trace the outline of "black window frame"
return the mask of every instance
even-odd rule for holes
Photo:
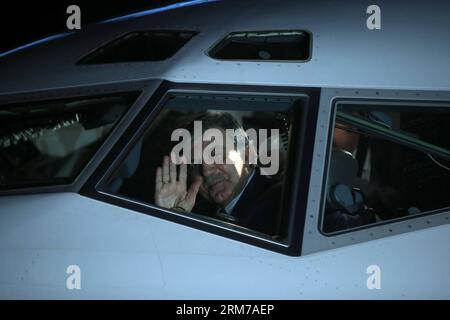
[[[306,63],[312,60],[313,50],[313,34],[310,30],[304,29],[293,29],[289,30],[285,29],[278,29],[274,30],[254,30],[238,31],[228,32],[217,41],[209,48],[206,51],[206,55],[211,58],[220,61],[239,61],[246,62],[269,63]],[[253,59],[229,59],[219,58],[215,56],[215,53],[224,46],[230,36],[237,34],[243,33],[247,34],[252,33],[270,33],[273,32],[302,32],[307,34],[309,39],[308,58],[300,60],[292,59]]]
[[[136,213],[149,215],[190,227],[291,256],[301,256],[301,251],[308,193],[309,189],[312,159],[315,135],[320,88],[289,88],[236,85],[225,85],[174,83],[164,81],[145,105],[111,149],[85,185],[81,189],[80,194],[104,202],[135,211]],[[151,124],[159,115],[171,92],[184,91],[196,93],[208,92],[243,95],[247,94],[270,95],[281,95],[297,97],[303,101],[301,122],[296,126],[300,129],[297,136],[293,136],[290,142],[296,152],[290,152],[288,165],[291,169],[292,174],[286,176],[285,184],[291,194],[288,206],[289,210],[288,233],[285,242],[274,240],[238,226],[234,226],[218,221],[213,222],[207,218],[203,219],[195,215],[184,215],[147,203],[112,194],[101,190],[107,180],[123,162],[131,149],[143,136]]]
[[[183,48],[191,42],[193,38],[199,34],[199,31],[194,30],[162,29],[151,29],[145,30],[139,29],[122,33],[116,36],[112,39],[102,43],[98,46],[79,57],[74,65],[81,66],[111,65],[117,64],[150,63],[156,63],[165,61],[170,59],[177,55]],[[191,37],[172,54],[168,56],[163,59],[153,60],[137,60],[122,61],[100,62],[86,62],[90,57],[94,55],[101,50],[110,46],[131,34],[138,33],[146,33],[144,32],[154,33],[163,32],[170,33],[190,33]]]
[[[73,177],[64,179],[59,182],[37,183],[18,185],[11,187],[0,189],[0,195],[30,194],[39,193],[54,192],[79,191],[78,185],[81,177],[85,175],[85,171],[90,168],[104,150],[105,146],[112,138],[116,131],[130,111],[134,108],[142,97],[147,84],[140,81],[124,84],[92,85],[84,87],[74,88],[63,88],[51,89],[33,92],[29,92],[0,95],[0,106],[7,105],[35,104],[48,103],[67,100],[96,98],[102,96],[113,96],[123,94],[135,94],[135,98],[117,121],[108,134],[105,136],[103,141],[89,159]]]
[[[327,233],[323,230],[326,202],[326,193],[328,177],[329,172],[334,133],[334,129],[336,124],[337,114],[337,109],[339,105],[347,105],[345,104],[360,105],[367,104],[367,109],[385,108],[389,105],[399,109],[403,108],[410,109],[415,108],[419,109],[426,108],[434,109],[432,108],[446,107],[450,109],[450,102],[444,101],[425,101],[397,100],[383,99],[378,100],[374,98],[356,98],[352,99],[344,98],[337,98],[332,101],[330,121],[329,127],[327,148],[326,150],[325,165],[322,184],[320,209],[319,210],[319,217],[317,226],[319,233],[329,239],[342,235],[348,235],[355,232],[363,230],[367,231],[377,227],[396,223],[397,222],[403,222],[448,212],[450,211],[450,206],[403,217],[395,218],[390,220],[380,221],[374,223]],[[394,135],[387,135],[382,137],[387,141],[398,143],[402,146],[409,148],[418,152],[426,152],[419,147],[414,148],[406,142],[396,139]],[[367,128],[367,132],[373,134],[377,131]],[[378,137],[383,135],[374,134]],[[348,124],[354,124],[350,122]]]

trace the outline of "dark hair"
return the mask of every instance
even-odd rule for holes
[[[189,131],[192,135],[194,131],[194,121],[202,121],[202,126],[203,132],[209,129],[213,128],[217,128],[225,130],[227,129],[240,130],[244,131],[244,129],[240,123],[228,112],[220,112],[214,113],[207,111],[201,114],[197,117],[193,119],[188,128]],[[245,144],[248,145],[249,140],[247,135],[245,133]]]
[[[235,129],[243,129],[239,123],[231,114],[226,112],[214,113],[208,112],[204,112],[194,119],[194,121],[202,121],[202,125],[205,130],[212,128]]]

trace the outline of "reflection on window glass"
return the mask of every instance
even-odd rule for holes
[[[0,188],[4,189],[42,185],[68,183],[73,180],[98,148],[116,123],[137,97],[137,93],[127,93],[111,96],[80,98],[47,102],[35,102],[27,104],[0,106]]]
[[[399,218],[409,217],[423,213],[450,207],[450,112],[443,108],[400,109],[395,107],[379,109],[374,108],[349,106],[338,106],[333,139],[333,146],[326,190],[326,202],[323,229],[328,233]]]
[[[131,150],[125,160],[108,181],[107,188],[110,192],[152,204],[185,215],[191,215],[201,219],[215,219],[225,223],[244,227],[273,236],[281,234],[282,218],[280,214],[281,199],[283,192],[283,179],[285,175],[290,131],[293,120],[293,100],[285,99],[258,98],[240,99],[230,97],[189,95],[191,96],[178,96],[168,101],[163,110],[138,142]]]

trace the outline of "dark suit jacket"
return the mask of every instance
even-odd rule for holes
[[[238,202],[233,209],[232,216],[238,219],[233,223],[247,228],[270,235],[274,235],[277,231],[280,212],[282,188],[282,183],[278,180],[269,178],[260,174],[257,168],[254,175],[245,189]],[[199,199],[192,211],[216,218],[221,218],[216,215],[219,208],[215,205]]]

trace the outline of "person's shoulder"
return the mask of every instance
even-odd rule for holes
[[[253,176],[251,181],[244,193],[243,197],[240,199],[240,203],[237,211],[240,217],[241,224],[246,227],[267,234],[273,234],[277,225],[278,215],[280,208],[282,193],[282,183],[279,179],[261,174],[259,169]]]
[[[266,175],[261,174],[261,169],[257,168],[256,167],[254,176],[252,182],[253,187],[260,189],[262,193],[271,192],[281,192],[282,187],[283,183],[282,179],[279,177],[272,176]]]

